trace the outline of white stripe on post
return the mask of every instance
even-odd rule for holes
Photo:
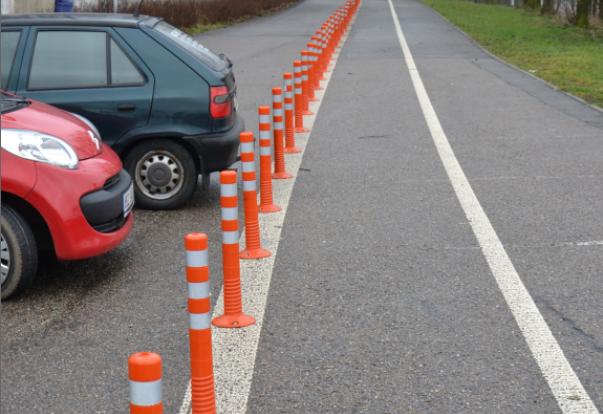
[[[142,382],[129,380],[130,388],[130,400],[131,404],[139,406],[153,406],[162,402],[162,384],[161,379],[154,381]]]
[[[187,266],[192,267],[201,267],[208,266],[208,250],[195,250],[193,251],[186,251],[186,262]]]
[[[238,208],[236,207],[222,207],[221,212],[221,219],[224,220],[238,220]]]
[[[239,235],[238,231],[224,231],[223,230],[222,235],[223,244],[238,244],[239,240]]]
[[[209,297],[210,287],[209,282],[188,282],[188,297],[191,299],[204,299]]]
[[[189,313],[189,328],[193,330],[198,330],[209,329],[211,324],[211,313]]]
[[[238,196],[237,185],[236,183],[231,183],[233,184],[221,184],[221,190],[220,192],[221,196],[227,197]]]

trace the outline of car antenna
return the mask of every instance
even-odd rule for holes
[[[145,0],[140,0],[134,12],[134,17],[139,17],[140,13],[140,8],[142,5],[144,1]]]

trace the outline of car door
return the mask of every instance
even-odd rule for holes
[[[117,142],[119,138],[147,124],[152,104],[154,79],[151,72],[114,30],[110,28],[70,27],[32,27],[27,43],[17,89],[19,94],[57,106],[65,110],[79,114],[91,120],[99,130],[103,139],[110,144]]]

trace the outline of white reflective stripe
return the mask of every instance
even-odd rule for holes
[[[198,330],[209,329],[211,324],[211,313],[189,313],[189,328],[193,330]]]
[[[231,184],[221,184],[221,190],[220,192],[221,196],[228,197],[235,196],[238,194],[237,190],[237,186],[236,182]]]
[[[243,181],[243,190],[244,192],[249,191],[255,191],[256,189],[256,182],[255,180],[251,180],[249,181]]]
[[[259,123],[264,123],[269,124],[270,122],[270,115],[260,115],[259,118]]]
[[[294,73],[300,73],[301,71],[301,67],[297,66],[294,68]]]
[[[293,101],[294,93],[293,94],[293,89],[287,91],[285,96],[286,100],[290,100]],[[284,104],[287,105],[287,103]]]
[[[306,74],[305,73],[302,77],[303,81],[307,81],[308,79],[308,75]]]
[[[260,156],[270,156],[271,154],[271,147],[269,146],[261,146],[260,149]]]
[[[293,79],[285,79],[285,85],[290,86],[294,85],[293,84]]]
[[[188,282],[188,297],[191,299],[202,299],[209,298],[210,286],[210,282]]]
[[[260,131],[259,135],[259,139],[261,140],[266,139],[270,139],[270,131]]]
[[[238,220],[238,208],[236,207],[222,207],[221,210],[221,219],[224,220]]]
[[[130,401],[133,405],[140,406],[151,406],[156,405],[162,402],[162,386],[161,379],[154,381],[142,382],[129,380],[130,388]]]
[[[186,251],[186,262],[187,266],[192,267],[201,267],[208,266],[208,250],[206,249],[204,250]]]
[[[285,106],[285,110],[287,111],[292,110],[294,109],[294,105],[289,103],[286,103]]]
[[[302,66],[304,66],[308,59],[308,57],[309,56],[305,55],[303,56],[302,57]]]
[[[255,162],[253,161],[245,161],[241,163],[242,165],[242,171],[245,172],[254,172],[255,170]]]
[[[302,93],[302,89],[300,88],[295,88],[295,94],[299,94],[298,95]]]
[[[283,116],[283,109],[278,108],[280,109],[275,109],[274,112],[274,117]]]
[[[254,143],[252,142],[244,142],[240,144],[241,148],[241,153],[245,153],[254,152]]]
[[[223,230],[222,235],[223,244],[238,244],[239,240],[239,236],[238,231],[224,231]]]
[[[283,128],[283,122],[275,122],[274,125],[274,129],[277,130],[282,130]]]
[[[273,97],[273,102],[278,102],[276,103],[282,102],[282,94],[274,94],[272,95]]]

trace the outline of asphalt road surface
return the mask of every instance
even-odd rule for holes
[[[247,409],[251,413],[565,413],[581,394],[561,403],[539,363],[538,342],[530,348],[497,278],[488,249],[476,236],[480,230],[458,195],[458,176],[452,177],[424,115],[425,105],[417,96],[411,73],[419,73],[436,115],[464,174],[502,246],[585,393],[600,410],[603,406],[603,185],[603,114],[490,57],[433,11],[413,0],[392,1],[417,68],[409,71],[387,0],[364,0],[333,74],[307,146],[286,215],[272,275]],[[136,211],[136,228],[128,241],[109,255],[75,263],[47,263],[35,287],[18,298],[2,304],[1,413],[127,413],[126,358],[139,349],[160,352],[164,359],[164,398],[167,413],[177,412],[187,385],[186,288],[183,270],[182,236],[189,231],[209,232],[214,300],[218,297],[220,281],[218,186],[214,182],[207,193],[200,190],[185,209],[168,212]],[[231,57],[236,66],[240,107],[250,129],[255,130],[257,104],[268,104],[271,91],[309,37],[340,2],[307,0],[289,10],[200,36],[204,44]]]

